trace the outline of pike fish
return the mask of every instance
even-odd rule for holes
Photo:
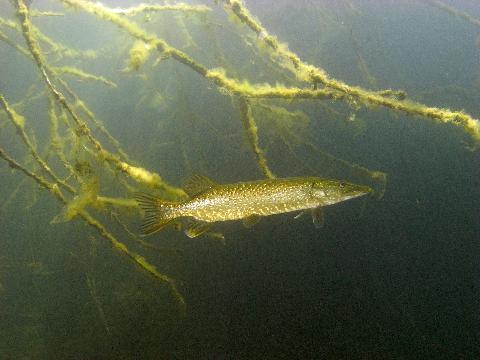
[[[193,238],[207,231],[212,223],[230,220],[242,220],[245,226],[250,227],[257,223],[261,217],[288,212],[311,210],[314,224],[318,227],[323,225],[322,207],[355,198],[373,192],[371,188],[342,181],[312,177],[283,178],[234,183],[230,184],[219,184],[202,175],[194,175],[185,182],[184,189],[190,198],[183,202],[167,202],[157,197],[142,193],[137,193],[135,197],[139,205],[145,212],[145,217],[142,229],[144,236],[160,230],[177,218],[193,218],[192,224],[185,230],[186,235]]]

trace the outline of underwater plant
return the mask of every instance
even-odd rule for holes
[[[172,120],[180,110],[187,114],[181,117],[202,121],[200,111],[168,105],[175,88],[179,97],[183,97],[180,77],[157,84],[155,72],[165,66],[176,67],[170,73],[181,72],[201,78],[205,89],[215,89],[221,97],[232,101],[231,108],[240,121],[248,146],[263,177],[273,179],[277,171],[272,169],[262,138],[262,125],[269,139],[280,139],[291,151],[301,143],[333,167],[343,168],[377,188],[380,195],[386,190],[386,174],[340,158],[321,149],[307,138],[305,130],[313,121],[305,112],[290,109],[290,105],[308,100],[340,124],[345,119],[332,103],[339,103],[347,107],[352,123],[361,109],[368,111],[379,108],[461,128],[469,137],[469,148],[476,151],[480,146],[480,122],[466,112],[425,105],[408,98],[403,90],[382,89],[372,90],[348,84],[331,76],[320,66],[306,62],[258,21],[241,0],[220,0],[214,5],[224,10],[233,24],[221,24],[261,63],[281,74],[281,78],[255,82],[241,77],[242,69],[225,54],[217,55],[224,50],[213,38],[209,47],[203,45],[190,34],[189,21],[212,33],[216,25],[209,17],[217,16],[208,5],[142,5],[130,8],[109,8],[101,3],[82,0],[58,0],[65,12],[35,10],[23,0],[10,0],[13,17],[0,17],[0,43],[31,63],[32,83],[28,90],[19,96],[5,87],[0,88],[0,129],[12,128],[19,139],[23,150],[7,141],[0,142],[0,156],[11,169],[39,185],[60,203],[61,208],[50,223],[56,224],[80,219],[122,255],[168,288],[181,314],[186,312],[186,302],[173,277],[162,272],[149,259],[149,244],[138,238],[117,213],[118,209],[134,209],[131,213],[137,213],[137,203],[131,198],[135,191],[147,189],[168,200],[181,201],[188,197],[184,190],[167,182],[164,175],[156,172],[127,143],[120,141],[121,132],[102,123],[97,106],[87,103],[88,96],[75,88],[74,82],[88,83],[90,87],[100,85],[104,91],[114,92],[123,86],[126,78],[139,83],[142,90],[156,88],[157,93],[144,91],[139,108],[146,109],[150,103],[152,112],[163,106],[172,111]],[[64,44],[44,31],[39,20],[49,19],[46,28],[58,21],[73,22],[77,13],[90,14],[97,22],[115,25],[115,29],[108,29],[123,41],[112,40],[96,51]],[[162,12],[188,13],[188,17],[174,17],[170,19],[189,44],[184,51],[176,44],[182,42],[163,27],[165,39],[154,29],[162,27],[159,20]],[[85,70],[105,58],[112,62],[119,53],[123,55],[120,75],[100,66],[99,74]],[[49,127],[48,140],[36,143],[36,133],[44,135],[39,129],[41,120]],[[369,73],[364,59],[358,54],[358,61],[370,84],[375,85],[376,81]],[[192,156],[184,146],[190,133],[180,135],[184,160]],[[43,114],[33,116],[29,110],[37,103]],[[12,202],[24,183],[20,182],[5,206]],[[212,133],[221,138],[224,134],[206,121]],[[145,158],[152,147],[170,146],[159,144],[146,145]],[[223,62],[222,66],[210,66],[212,57]],[[88,287],[95,293],[95,281],[89,278]],[[435,5],[451,12],[449,8],[436,1]],[[139,129],[143,126],[137,119],[131,119]],[[151,127],[160,133],[162,123]],[[128,246],[123,237],[134,239]],[[122,99],[115,110],[120,112]]]

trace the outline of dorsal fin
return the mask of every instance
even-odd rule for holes
[[[209,189],[217,185],[214,181],[203,175],[195,174],[188,178],[185,182],[183,186],[185,192],[191,197],[192,197],[204,192]]]

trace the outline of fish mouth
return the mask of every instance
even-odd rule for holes
[[[361,193],[351,194],[344,197],[342,201],[345,201],[361,197],[367,195],[367,193],[363,193],[363,192]]]
[[[373,194],[374,192],[375,191],[371,188],[366,186],[359,189],[355,191],[355,192],[346,196],[346,199],[352,199],[360,197],[367,195]]]

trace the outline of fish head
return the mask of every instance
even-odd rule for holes
[[[333,204],[351,199],[372,193],[374,192],[369,186],[359,185],[340,180],[314,179],[312,183],[312,196],[319,201],[320,205],[324,206]]]

